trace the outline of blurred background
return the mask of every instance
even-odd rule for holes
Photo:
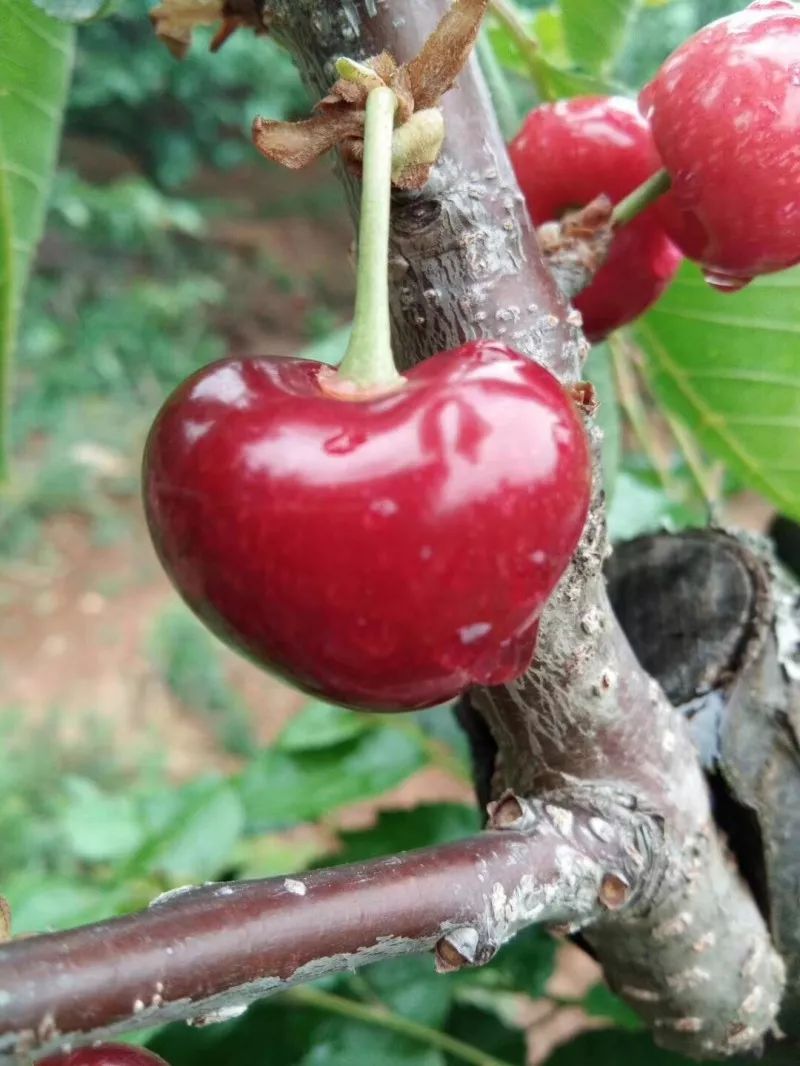
[[[151,33],[147,0],[120,0],[111,16],[79,27],[77,59],[47,227],[28,289],[16,361],[12,424],[13,472],[0,500],[0,892],[11,900],[15,933],[72,925],[143,905],[158,892],[187,882],[288,872],[319,862],[379,854],[462,835],[478,827],[464,743],[446,710],[398,719],[356,716],[308,701],[222,648],[183,608],[159,569],[144,528],[139,497],[139,465],[146,428],[167,392],[192,370],[227,352],[288,354],[311,348],[321,358],[335,358],[343,346],[352,300],[351,223],[328,163],[294,174],[266,163],[249,144],[252,117],[300,118],[310,103],[287,56],[269,40],[239,32],[214,56],[201,32],[186,60],[177,62]],[[677,446],[666,417],[632,378],[624,338],[593,353],[590,371],[603,398],[609,471],[613,473],[613,536],[705,521],[709,508],[690,453]],[[509,971],[473,983],[455,1010],[450,1000],[430,1022],[471,1031],[490,993],[500,996],[488,1017],[504,1030],[505,994],[528,1027],[530,1061],[544,1061],[555,1044],[585,1027],[637,1024],[600,988],[592,963],[568,951],[555,972],[553,943],[535,933]],[[615,72],[627,85],[640,86],[670,50],[704,22],[742,5],[718,0],[642,3]],[[719,463],[703,467],[728,517],[762,529],[772,508]],[[513,43],[494,37],[519,105],[532,101],[530,87],[515,67]],[[417,1012],[433,995],[414,959],[391,980],[417,991]],[[164,1043],[173,1063],[206,1061],[206,1044]],[[523,987],[537,996],[523,1008],[515,997]],[[370,1045],[371,1061],[395,1061]]]

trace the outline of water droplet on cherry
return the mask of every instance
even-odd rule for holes
[[[726,294],[732,294],[740,291],[750,284],[753,278],[741,278],[717,272],[711,269],[703,270],[703,275],[707,284],[719,292]]]

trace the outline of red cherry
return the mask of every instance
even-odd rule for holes
[[[604,193],[616,204],[662,167],[646,124],[633,102],[621,97],[576,98],[540,106],[529,114],[523,127],[510,146],[511,158],[531,216],[537,225],[560,218],[566,211],[582,207],[599,195]],[[678,268],[682,257],[663,232],[652,207],[620,230],[615,238],[609,256],[591,283],[573,302],[583,316],[586,335],[593,343],[602,340],[608,333],[641,315],[663,293]]]
[[[549,371],[498,343],[486,342],[439,354],[413,369],[398,390],[359,399],[331,395],[324,385],[332,371],[315,362],[288,358],[226,359],[200,371],[175,391],[156,418],[145,453],[144,488],[148,522],[161,561],[185,600],[219,637],[306,691],[343,704],[381,710],[415,709],[448,700],[473,683],[497,684],[519,676],[532,658],[537,618],[576,548],[589,505],[590,467],[587,439],[573,402]]]
[[[719,287],[740,287],[754,276],[787,268],[800,260],[800,8],[786,0],[761,0],[740,12],[707,25],[671,55],[640,99],[640,106],[651,121],[654,139],[672,182],[672,192],[659,201],[658,212],[672,239],[687,256],[699,262]]]
[[[63,1053],[52,1056],[40,1062],[38,1066],[167,1066],[164,1060],[148,1050],[132,1046],[116,1044],[104,1044],[99,1046],[82,1048],[69,1053]]]

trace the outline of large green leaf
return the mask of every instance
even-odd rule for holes
[[[253,1005],[240,1020],[218,1025],[191,1029],[184,1025],[172,1025],[160,1031],[152,1040],[150,1046],[173,1066],[240,1066],[245,1063],[254,1066],[413,1066],[444,1066],[444,1057],[421,1039],[413,1039],[376,1024],[369,1024],[313,1007],[309,1007],[278,997]]]
[[[84,872],[79,876],[68,877],[48,871],[46,875],[39,868],[10,873],[4,870],[3,891],[10,903],[13,919],[13,930],[15,935],[46,932],[100,920],[112,916],[117,908],[117,899],[107,886],[101,886],[89,880]]]
[[[365,968],[359,974],[376,998],[392,1011],[419,1023],[438,1029],[445,1024],[456,988],[456,983],[452,978],[437,973],[429,953],[391,959]]]
[[[646,357],[646,371],[657,396],[692,430],[710,453],[723,460],[745,483],[767,496],[787,515],[800,518],[800,269],[764,277],[740,293],[723,295],[708,287],[695,267],[686,265],[665,297],[635,330]]]
[[[131,855],[141,844],[145,830],[134,799],[130,794],[111,795],[105,792],[89,779],[72,777],[65,782],[65,794],[61,820],[61,825],[72,852],[76,857],[86,862],[118,861]]]
[[[41,231],[49,184],[54,164],[73,53],[73,30],[43,13],[28,0],[0,0],[0,480],[5,472],[5,458],[10,360],[15,341],[24,284]]]
[[[177,790],[150,793],[143,805],[144,819],[150,831],[146,841],[129,862],[128,875],[154,873],[164,874],[174,885],[217,877],[231,856],[244,828],[244,812],[238,792],[227,781],[210,777],[195,780]]]
[[[249,828],[256,831],[316,819],[340,807],[379,795],[397,785],[425,764],[427,758],[419,740],[389,726],[377,726],[367,732],[335,746],[316,751],[287,751],[268,749],[250,763],[239,780]]]
[[[614,61],[621,50],[633,16],[640,5],[640,0],[561,0],[561,7],[564,35],[571,56],[580,67],[596,73],[608,73],[613,69]]]
[[[560,17],[557,12],[544,11],[536,17],[521,14],[520,23],[529,33],[535,46],[524,53],[515,37],[505,25],[491,24],[488,34],[497,59],[503,67],[534,84],[537,97],[548,101],[584,95],[625,92],[624,88],[596,74],[574,69],[564,49],[563,29]]]

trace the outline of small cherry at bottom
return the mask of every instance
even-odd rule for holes
[[[300,358],[227,358],[196,373],[172,394],[156,417],[145,451],[143,482],[147,520],[160,560],[184,600],[220,639],[307,692],[344,705],[382,711],[419,709],[449,700],[473,684],[495,685],[517,678],[532,660],[539,616],[575,551],[589,507],[591,463],[583,421],[570,396],[547,370],[498,342],[475,342],[425,360],[386,392],[346,396],[330,367]]]

